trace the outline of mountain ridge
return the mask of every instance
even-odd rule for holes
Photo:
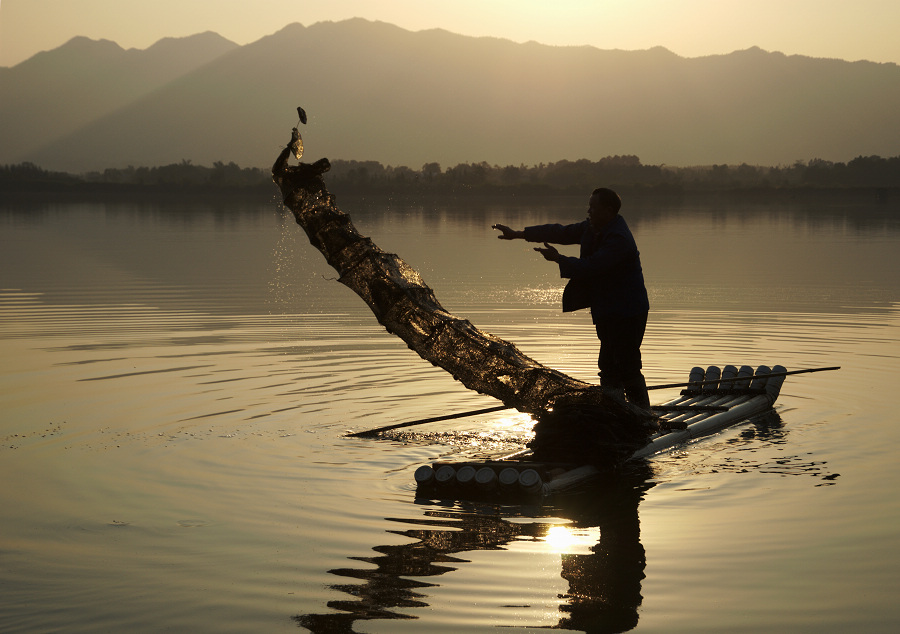
[[[123,95],[135,78],[124,77],[111,87],[92,75],[82,79],[105,96],[95,116],[74,120],[51,108],[31,117],[35,110],[3,97],[0,113],[10,124],[0,136],[0,163],[31,161],[46,168],[80,172],[107,167],[159,165],[185,160],[206,164],[222,160],[249,166],[266,166],[287,139],[296,119],[289,114],[300,104],[310,113],[309,125],[302,129],[308,154],[416,167],[430,161],[448,165],[471,162],[514,165],[613,155],[637,155],[646,162],[680,165],[721,163],[782,164],[813,158],[841,161],[860,155],[895,155],[900,147],[900,68],[895,64],[834,60],[768,52],[756,47],[719,55],[684,59],[661,46],[638,51],[518,43],[498,38],[472,38],[437,29],[414,32],[386,23],[356,19],[305,26],[296,22],[247,45],[212,45],[204,58],[199,44],[187,63],[169,77],[154,76],[142,94]],[[77,98],[78,88],[45,77],[35,80],[34,93],[63,90],[59,103],[77,103],[82,113],[91,104]],[[9,73],[0,73],[0,94],[8,94]]]
[[[57,49],[40,53],[9,69],[0,78],[0,118],[5,123],[0,129],[1,162],[11,161],[8,153],[27,153],[41,146],[49,146],[63,133],[81,128],[139,99],[175,78],[205,64],[239,46],[216,34],[204,33],[181,38],[164,38],[145,50],[124,49],[111,40],[94,40],[78,35]],[[49,166],[55,161],[44,159]]]

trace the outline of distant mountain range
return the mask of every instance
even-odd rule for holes
[[[243,47],[212,33],[161,41],[146,50],[125,50],[112,42],[79,37],[10,68],[0,68],[0,165],[30,161],[44,168],[79,173],[113,167],[165,165],[185,161],[206,165],[220,160],[254,168],[270,165],[297,123],[296,106],[309,112],[309,124],[301,127],[309,158],[372,160],[419,169],[426,162],[439,162],[444,168],[467,162],[512,165],[635,154],[645,163],[679,165],[738,164],[781,165],[815,158],[843,162],[858,156],[900,154],[900,65],[782,55],[754,48],[717,56],[682,58],[661,47],[642,51],[603,50],[591,47],[559,47],[456,35],[440,30],[412,32],[384,23],[355,19],[308,26],[294,24]]]

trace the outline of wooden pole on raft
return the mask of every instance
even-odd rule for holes
[[[504,405],[453,414],[444,415],[435,417],[394,424],[382,427],[353,433],[345,434],[345,437],[363,437],[378,434],[385,431],[423,424],[448,420],[512,409],[514,409]]]

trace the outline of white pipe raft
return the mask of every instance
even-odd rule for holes
[[[746,420],[771,408],[780,392],[786,376],[771,377],[765,375],[787,372],[783,366],[759,366],[755,371],[749,366],[736,367],[728,365],[721,370],[715,365],[705,370],[699,367],[692,368],[688,381],[695,384],[682,391],[680,396],[660,406],[663,412],[667,406],[698,407],[693,411],[672,411],[662,415],[663,429],[653,436],[648,444],[634,453],[629,460],[643,458],[712,433]],[[546,496],[575,487],[599,474],[600,470],[591,465],[578,466],[541,463],[527,459],[528,451],[523,451],[492,461],[456,464],[442,463],[421,466],[414,472],[418,491],[442,494],[490,495],[535,497],[540,494]],[[728,407],[726,411],[704,410],[700,407]],[[685,429],[670,429],[666,426],[681,426]]]
[[[673,419],[688,423],[684,430],[659,431],[647,445],[634,453],[629,460],[644,458],[673,447],[710,434],[746,420],[771,408],[780,392],[785,376],[775,377],[755,376],[787,371],[783,366],[777,365],[770,369],[766,366],[760,366],[755,373],[747,365],[738,370],[732,366],[726,366],[717,389],[726,393],[690,398],[686,403],[692,405],[726,405],[729,409],[724,412],[700,412],[677,416]],[[599,469],[587,464],[567,472],[545,484],[542,490],[542,495],[547,496],[575,487],[600,473]],[[681,396],[689,396],[693,388],[688,388]],[[746,394],[744,390],[754,390],[758,392]],[[695,380],[693,370],[690,381]]]
[[[688,423],[686,429],[657,434],[647,445],[633,454],[631,459],[645,457],[671,447],[715,432],[767,410],[773,405],[779,393],[785,377],[755,378],[755,374],[749,376],[745,365],[738,374],[738,381],[727,380],[726,389],[730,389],[730,385],[735,385],[737,390],[749,389],[762,391],[756,394],[741,394],[727,395],[704,404],[726,405],[730,408],[726,412],[710,413],[699,413],[692,415],[684,422]],[[761,375],[786,371],[783,366],[777,365],[771,369],[761,365],[755,373]]]

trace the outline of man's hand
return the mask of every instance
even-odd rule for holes
[[[544,244],[544,248],[536,247],[535,246],[534,250],[540,253],[547,261],[557,262],[559,258],[559,253],[554,247],[549,244],[545,242]]]
[[[491,227],[502,232],[498,235],[498,239],[505,240],[524,239],[524,231],[520,231],[514,230],[507,226],[500,224],[495,224]]]

